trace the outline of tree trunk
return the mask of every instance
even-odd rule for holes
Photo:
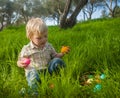
[[[0,31],[4,30],[3,29],[3,25],[2,22],[0,26],[2,27],[0,27]]]
[[[72,0],[68,0],[66,4],[65,8],[60,21],[60,27],[63,28],[73,27],[76,23],[76,20],[77,16],[81,10],[84,6],[85,5],[87,4],[88,0],[80,0],[77,5],[74,11],[68,19],[67,16],[72,2]]]
[[[2,31],[4,26],[3,21],[4,23],[4,19],[5,15],[4,13],[1,17],[1,24],[0,31]]]
[[[73,0],[67,0],[67,2],[65,6],[64,12],[60,15],[60,27],[62,28],[66,28],[67,24],[66,26],[67,16],[69,12],[69,11],[72,1]]]

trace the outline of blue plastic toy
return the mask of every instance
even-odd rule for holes
[[[101,90],[102,86],[101,84],[96,84],[94,88],[94,92],[99,91]]]
[[[105,74],[101,74],[100,77],[100,79],[105,79],[106,75],[105,77]]]

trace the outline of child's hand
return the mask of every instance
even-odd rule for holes
[[[28,58],[23,58],[19,61],[19,65],[24,68],[28,67],[28,66],[30,63],[30,59]]]
[[[69,52],[70,50],[69,46],[62,46],[61,51],[61,53],[65,54]]]

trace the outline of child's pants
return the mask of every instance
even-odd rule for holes
[[[31,91],[35,91],[36,92],[38,87],[37,83],[41,83],[40,77],[39,76],[39,72],[37,70],[33,69],[34,70],[29,71],[26,77],[27,78],[28,86],[33,90]],[[59,58],[55,58],[51,60],[48,65],[49,65],[48,70],[48,71],[52,76],[52,74],[55,70],[55,73],[59,68],[60,67],[65,67],[65,64],[63,60]]]

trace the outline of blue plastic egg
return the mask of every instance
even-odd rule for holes
[[[106,75],[105,77],[105,74],[101,74],[100,79],[105,79]]]
[[[101,90],[102,86],[101,84],[96,84],[94,88],[94,92],[99,91]]]

